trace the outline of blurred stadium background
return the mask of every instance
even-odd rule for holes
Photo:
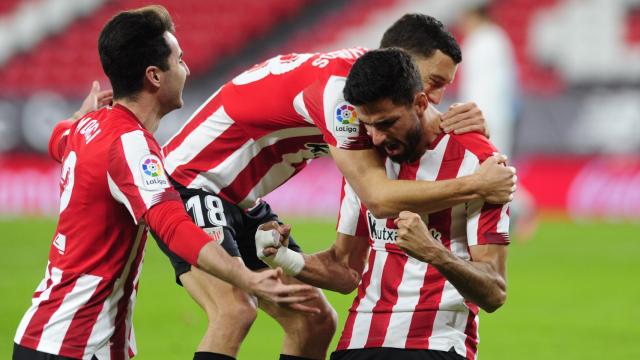
[[[539,212],[538,227],[527,239],[516,237],[511,247],[509,263],[509,301],[498,313],[482,316],[480,357],[487,359],[597,359],[605,357],[630,359],[640,357],[640,310],[636,303],[640,295],[640,141],[640,0],[494,0],[488,11],[513,44],[517,83],[512,158],[517,165],[521,184],[529,190]],[[95,78],[108,88],[97,54],[97,36],[105,21],[117,11],[153,3],[140,0],[0,0],[0,253],[0,358],[10,358],[14,330],[43,272],[57,212],[59,166],[46,156],[46,146],[52,126],[75,111]],[[177,130],[192,111],[220,85],[245,68],[278,53],[329,51],[351,46],[376,47],[383,31],[405,12],[422,12],[443,20],[464,43],[464,33],[458,24],[461,12],[483,1],[453,0],[157,0],[171,11],[191,74],[185,89],[185,107],[167,116],[156,135],[161,143]],[[183,291],[173,285],[171,266],[152,242],[148,245],[135,321],[141,359],[189,358],[204,330],[204,316]],[[334,217],[338,201],[339,175],[330,160],[320,159],[267,199],[292,224],[297,238],[307,251],[324,250],[334,239]],[[262,315],[241,351],[240,359],[276,359],[281,333],[275,324]],[[459,79],[447,90],[441,110],[461,99]],[[329,294],[331,301],[343,316],[353,297]],[[466,76],[464,59],[458,77]],[[490,78],[496,68],[485,69]]]

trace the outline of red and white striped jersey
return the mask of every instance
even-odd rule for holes
[[[224,85],[207,100],[164,147],[167,170],[174,180],[186,187],[204,189],[244,208],[252,207],[256,200],[274,190],[305,167],[310,160],[328,154],[328,144],[345,149],[362,149],[372,147],[365,130],[359,125],[354,107],[343,99],[343,90],[347,75],[352,65],[366,50],[360,47],[328,53],[279,55],[255,66]]]
[[[478,307],[464,299],[451,283],[434,267],[406,255],[396,244],[397,229],[392,219],[377,219],[362,205],[351,188],[345,182],[337,230],[344,234],[369,237],[370,247],[368,262],[338,345],[338,350],[383,347],[415,349],[428,349],[448,351],[453,347],[458,354],[475,360],[478,340]],[[432,235],[457,256],[467,260],[471,259],[469,247],[487,244],[508,244],[508,205],[491,205],[480,200],[458,205],[436,213],[422,216]],[[419,180],[443,180],[473,174],[480,164],[496,150],[483,135],[471,133],[463,135],[440,135],[419,160],[410,164],[399,164],[386,160],[387,175],[392,179]]]
[[[50,251],[45,276],[33,295],[32,304],[20,322],[14,341],[23,346],[40,351],[72,358],[89,359],[94,355],[101,359],[127,359],[135,354],[135,343],[131,321],[142,263],[147,233],[146,226],[139,221],[148,209],[162,201],[179,198],[164,174],[160,147],[150,134],[130,111],[121,105],[86,114],[64,131],[54,131],[50,144],[50,150],[55,159],[63,163],[61,180],[60,215]]]

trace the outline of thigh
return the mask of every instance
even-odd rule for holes
[[[257,301],[255,297],[232,285],[209,274],[193,266],[190,272],[185,273],[180,276],[180,280],[191,297],[206,311],[209,316],[223,314],[231,308],[246,308],[255,310],[257,306]],[[242,261],[239,257],[238,261]],[[227,313],[232,314],[232,312]]]
[[[243,222],[245,225],[243,229],[239,229],[237,236],[237,242],[240,254],[247,267],[252,270],[258,270],[267,268],[269,267],[257,257],[255,242],[255,234],[259,226],[264,223],[274,220],[280,222],[278,216],[273,211],[267,202],[261,201],[258,205],[245,213]],[[302,252],[301,248],[293,238],[291,235],[290,238],[288,248],[297,252]]]

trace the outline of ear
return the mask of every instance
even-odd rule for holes
[[[159,88],[162,75],[162,73],[160,69],[156,66],[148,66],[145,71],[145,80],[154,88]]]
[[[428,107],[429,103],[426,93],[422,92],[420,92],[415,95],[414,100],[414,106],[417,112],[420,114],[424,113]]]

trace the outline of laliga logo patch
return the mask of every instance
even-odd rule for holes
[[[154,190],[160,189],[167,188],[169,185],[163,170],[161,161],[157,156],[150,154],[143,157],[140,162],[140,167],[143,187],[147,189]]]
[[[336,108],[335,114],[334,121],[335,132],[337,136],[349,136],[356,135],[359,130],[359,124],[357,118],[357,114],[355,108],[351,105],[347,103],[340,103]]]

